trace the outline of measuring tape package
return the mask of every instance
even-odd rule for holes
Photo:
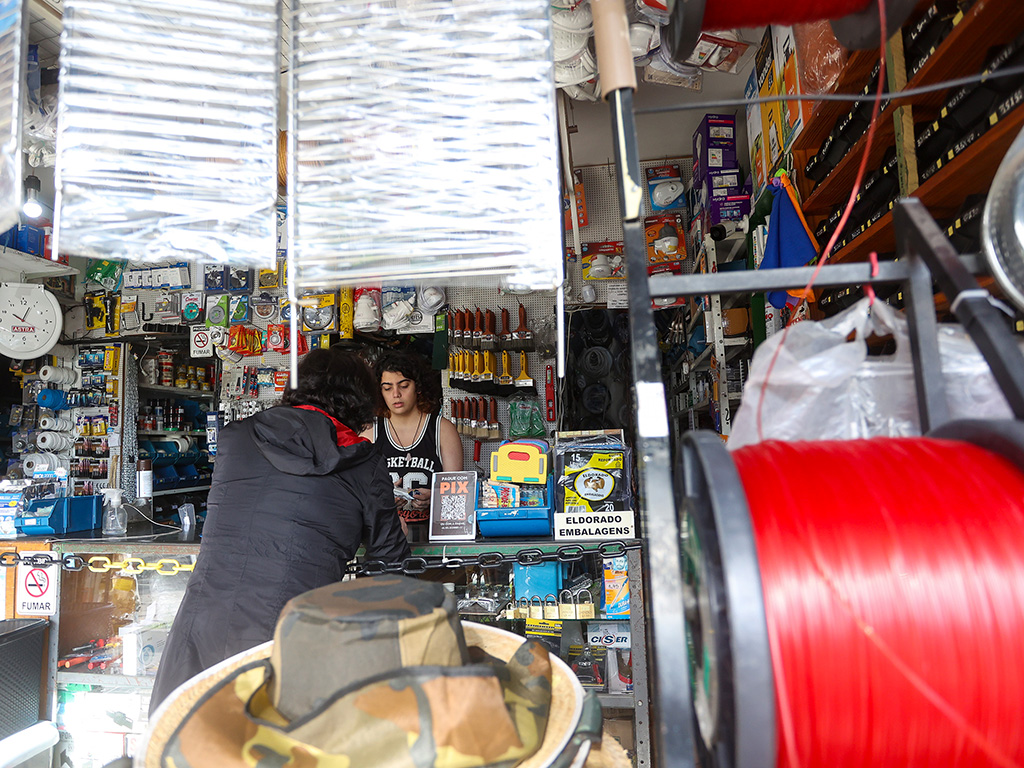
[[[557,480],[562,511],[569,513],[620,512],[632,509],[631,483],[631,450],[620,441],[604,436],[558,444],[555,450]]]

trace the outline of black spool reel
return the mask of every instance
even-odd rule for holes
[[[681,566],[683,574],[687,672],[692,692],[692,713],[684,713],[684,727],[692,727],[699,765],[731,768],[773,768],[776,759],[775,692],[761,580],[750,513],[738,472],[719,435],[699,430],[682,437],[680,452],[681,472],[677,473],[677,508],[680,514]]]

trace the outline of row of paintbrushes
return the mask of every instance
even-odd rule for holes
[[[492,397],[489,401],[489,410],[487,398],[465,398],[461,400],[455,399],[451,401],[452,417],[460,434],[481,439],[500,439],[500,425],[497,414],[497,401]]]
[[[58,661],[58,668],[69,668],[81,665],[90,670],[97,669],[105,669],[110,664],[121,658],[121,642],[119,638],[105,639],[101,638],[84,645],[73,648],[70,652],[62,656]]]
[[[473,393],[502,396],[508,396],[517,391],[535,391],[535,384],[528,371],[527,356],[525,351],[519,351],[520,365],[519,375],[513,378],[512,374],[510,354],[508,350],[502,350],[499,358],[495,352],[487,350],[462,350],[449,350],[449,386]],[[501,368],[497,367],[500,360]]]
[[[492,310],[468,309],[448,311],[449,345],[470,349],[491,350],[501,349],[533,351],[535,347],[533,333],[528,327],[525,307],[519,303],[519,323],[516,329],[511,329],[509,311],[503,307],[500,311],[502,327],[499,332],[496,328],[496,315]]]

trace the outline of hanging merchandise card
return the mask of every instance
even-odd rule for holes
[[[607,308],[612,309],[629,309],[628,292],[626,282],[623,280],[609,283],[607,287]]]

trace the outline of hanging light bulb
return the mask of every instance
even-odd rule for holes
[[[41,188],[40,179],[34,175],[30,175],[24,179],[25,199],[23,205],[23,214],[30,219],[36,219],[41,217],[43,213],[43,209],[39,199],[39,195]]]

